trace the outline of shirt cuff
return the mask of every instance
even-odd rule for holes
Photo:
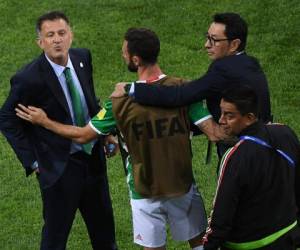
[[[132,82],[131,85],[129,89],[128,96],[132,97],[133,98],[134,98],[135,86],[134,82],[133,84]]]
[[[193,122],[195,124],[193,125],[197,125],[196,126],[209,119],[212,118],[212,115],[208,115],[198,120]]]
[[[31,169],[34,170],[38,168],[39,166],[37,161],[34,161],[31,165]]]
[[[93,124],[92,121],[89,121],[88,125],[99,135],[104,135],[105,136],[111,134],[109,133],[104,133],[96,128]]]

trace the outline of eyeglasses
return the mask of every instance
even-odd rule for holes
[[[207,33],[203,34],[205,35],[206,41],[208,40],[211,46],[215,46],[219,44],[217,43],[223,41],[229,41],[234,39],[225,38],[219,39],[217,39],[211,36]]]

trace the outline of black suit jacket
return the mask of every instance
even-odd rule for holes
[[[23,121],[16,116],[14,110],[18,103],[26,105],[33,105],[44,109],[50,118],[59,122],[66,124],[72,124],[72,120],[65,96],[53,69],[47,60],[43,53],[11,78],[11,89],[9,95],[0,112],[0,127],[3,134],[5,135],[25,169],[28,176],[32,171],[31,166],[34,161],[38,161],[40,172],[40,182],[42,187],[47,187],[52,185],[62,174],[68,160],[70,151],[71,141],[55,134],[50,131],[39,126],[35,126]],[[69,54],[85,96],[90,116],[94,116],[98,111],[99,107],[95,96],[93,83],[92,72],[91,56],[89,51],[85,49],[70,49]],[[94,146],[91,159],[91,169],[96,174],[102,174],[105,170],[105,157],[102,148],[102,142],[98,141]]]
[[[213,62],[210,66],[207,73],[200,78],[185,85],[177,86],[163,86],[159,85],[135,84],[135,92],[134,97],[136,101],[142,104],[169,107],[187,105],[206,98],[207,105],[210,112],[216,121],[218,121],[220,114],[220,107],[221,93],[230,86],[244,84],[253,88],[257,93],[260,103],[260,118],[265,122],[271,120],[270,99],[267,80],[257,60],[243,53],[243,54],[224,57]]]

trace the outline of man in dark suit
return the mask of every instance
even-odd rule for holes
[[[50,117],[65,124],[83,125],[100,110],[94,93],[91,58],[90,52],[85,49],[70,49],[73,36],[67,17],[62,12],[52,11],[38,18],[36,27],[38,36],[37,43],[44,53],[27,65],[20,71],[12,77],[10,93],[0,112],[0,127],[25,169],[27,177],[33,172],[37,172],[43,204],[43,212],[44,224],[42,232],[41,249],[65,249],[68,237],[77,208],[79,209],[87,226],[93,249],[110,250],[116,249],[114,227],[113,214],[109,192],[106,170],[106,163],[102,138],[87,145],[78,144],[57,135],[41,127],[24,124],[15,114],[14,109],[18,103],[22,103],[39,106],[46,110]]]
[[[213,61],[209,67],[208,71],[201,77],[185,85],[177,86],[161,86],[142,84],[125,85],[124,83],[117,84],[115,92],[111,96],[116,97],[123,95],[125,92],[130,90],[129,94],[134,98],[136,102],[147,105],[170,107],[186,105],[206,98],[208,108],[214,119],[217,122],[220,116],[220,109],[219,105],[222,91],[227,88],[234,85],[248,85],[254,89],[258,96],[260,104],[260,112],[259,117],[265,122],[271,121],[270,100],[267,80],[258,62],[255,58],[248,56],[245,51],[247,36],[247,24],[237,13],[222,13],[215,15],[206,35],[205,47],[210,58]],[[224,148],[219,144],[219,155],[223,154]]]

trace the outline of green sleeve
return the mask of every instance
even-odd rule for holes
[[[196,125],[197,125],[206,120],[212,117],[207,108],[204,102],[202,101],[199,102],[191,104],[188,108],[189,117],[192,122]]]
[[[112,104],[111,100],[109,100],[105,102],[103,107],[96,116],[93,117],[89,123],[92,128],[99,134],[104,134],[104,135],[112,133],[115,129],[116,127],[116,123],[115,119],[113,115],[112,108]]]

